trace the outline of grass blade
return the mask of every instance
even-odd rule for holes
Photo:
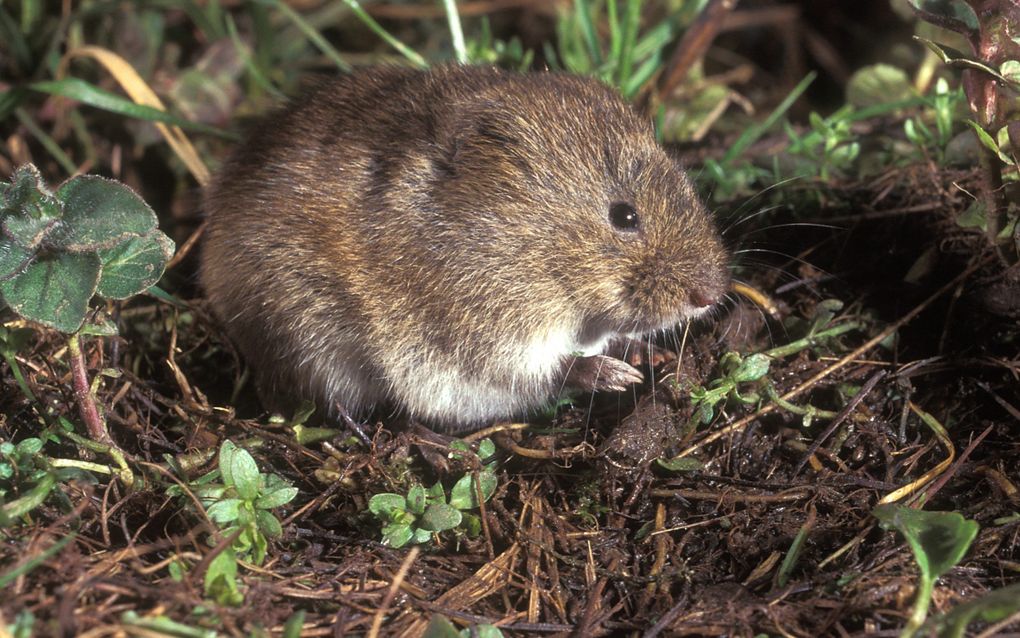
[[[2,589],[22,575],[27,574],[58,552],[71,541],[75,539],[77,535],[74,531],[58,540],[52,545],[15,568],[1,575],[0,576],[0,589]]]
[[[236,50],[241,57],[246,68],[252,80],[260,87],[268,93],[282,99],[284,95],[266,78],[247,46],[241,40],[238,34],[234,20],[228,15],[226,17],[228,33]]]
[[[593,68],[597,68],[603,63],[601,50],[598,41],[591,15],[591,7],[587,0],[575,0],[574,5],[575,10],[581,29],[582,35],[586,44]]]
[[[341,71],[349,72],[353,69],[350,64],[345,61],[337,50],[312,26],[299,14],[292,9],[285,3],[280,0],[260,0],[263,2],[267,2],[273,6],[298,27],[298,28],[313,44],[317,48],[337,66]]]
[[[632,69],[634,44],[637,38],[637,33],[640,25],[641,9],[642,0],[627,0],[623,24],[618,62],[616,71],[617,85],[622,87],[629,78]]]
[[[73,175],[78,171],[77,166],[63,150],[55,140],[38,126],[28,113],[22,108],[16,108],[14,113],[19,122],[33,135],[68,175]]]
[[[803,79],[763,122],[751,127],[741,135],[727,152],[720,163],[723,168],[728,166],[778,121],[793,104],[806,90],[818,74],[812,71]]]
[[[608,0],[607,5],[607,18],[610,36],[610,48],[609,59],[614,67],[619,65],[621,44],[620,26],[618,17],[617,4],[617,0]]]
[[[177,126],[183,129],[192,130],[232,140],[237,139],[231,133],[217,128],[190,121],[149,106],[141,105],[98,87],[78,78],[66,78],[62,80],[37,82],[29,85],[31,89],[52,95],[60,96],[75,100],[103,110],[138,119]]]
[[[429,66],[426,60],[419,54],[405,45],[389,33],[363,9],[357,0],[342,0],[366,26],[416,66],[423,69]]]
[[[459,14],[456,5],[455,0],[443,0],[443,5],[446,13],[453,46],[457,62],[461,64],[468,64],[468,58],[464,36]]]

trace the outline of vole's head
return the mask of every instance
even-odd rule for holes
[[[443,175],[444,204],[462,210],[468,222],[461,239],[483,251],[485,240],[497,246],[504,259],[520,262],[520,276],[556,287],[547,293],[563,299],[563,311],[601,332],[640,333],[667,327],[698,315],[722,298],[729,282],[728,257],[713,221],[699,200],[684,170],[656,144],[651,126],[641,118],[612,90],[592,80],[547,74],[522,77],[511,92],[497,86],[467,100],[450,121],[446,153],[436,169]]]

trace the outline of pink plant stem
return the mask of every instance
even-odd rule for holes
[[[91,437],[97,442],[113,446],[114,444],[107,431],[104,419],[100,414],[92,394],[85,362],[78,335],[73,333],[68,340],[69,359],[72,375],[74,394],[83,420]]]

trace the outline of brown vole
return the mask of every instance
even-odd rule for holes
[[[593,80],[551,73],[517,74],[487,68],[450,66],[426,72],[391,68],[374,69],[327,81],[263,122],[224,164],[204,199],[209,223],[202,254],[201,279],[214,312],[257,373],[264,396],[313,399],[327,413],[339,406],[362,416],[376,405],[388,405],[439,428],[457,430],[513,416],[546,404],[567,384],[587,389],[621,389],[642,378],[629,364],[602,354],[613,341],[647,334],[692,318],[720,299],[728,283],[727,258],[714,224],[698,201],[685,172],[656,145],[651,127],[612,90]]]

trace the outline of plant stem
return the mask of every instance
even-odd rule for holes
[[[923,574],[922,575],[918,584],[917,593],[910,616],[907,623],[901,633],[899,638],[910,638],[915,635],[919,628],[924,624],[930,604],[934,587],[935,579]]]
[[[34,403],[38,403],[37,399],[27,383],[13,352],[0,351],[0,354],[7,363],[18,386],[24,396]]]
[[[998,245],[998,235],[1003,225],[1004,220],[1005,202],[1001,170],[1001,163],[997,155],[991,150],[979,142],[978,146],[980,151],[979,160],[984,187],[980,196],[986,208],[986,230],[988,240],[993,247]]]
[[[822,340],[832,338],[863,327],[860,322],[850,321],[818,332],[806,337],[797,340],[783,346],[779,346],[765,352],[766,355],[772,358],[779,358],[800,352],[802,350],[819,344]]]
[[[79,333],[75,333],[70,336],[68,340],[69,361],[72,375],[74,394],[82,418],[91,437],[97,441],[112,447],[116,447],[106,428],[105,421],[101,415],[90,388],[90,384],[81,346]]]

